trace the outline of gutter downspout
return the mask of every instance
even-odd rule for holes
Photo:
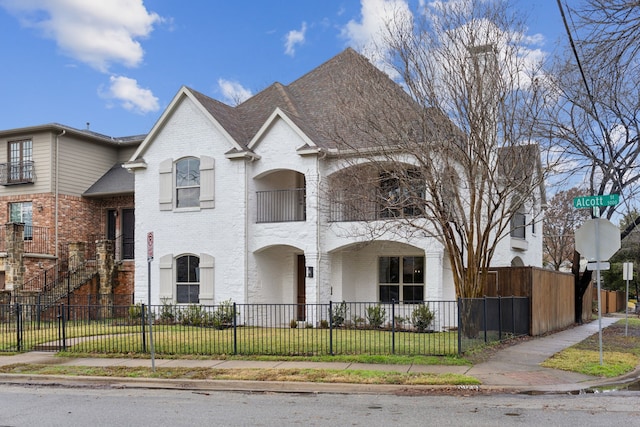
[[[57,135],[55,141],[56,145],[55,150],[55,176],[54,207],[54,213],[55,235],[55,255],[57,259],[59,256],[59,226],[58,222],[59,214],[59,138],[66,134],[66,130],[63,129],[61,133]]]
[[[252,157],[249,162],[243,161],[244,169],[244,199],[245,203],[244,210],[244,236],[243,238],[245,247],[243,252],[244,252],[244,303],[249,304],[249,297],[248,293],[249,289],[249,277],[248,279],[249,271],[248,269],[249,265],[249,229],[250,213],[249,202],[250,198],[249,193],[249,179],[248,174],[250,169],[249,164],[253,163],[256,159]]]
[[[322,219],[321,204],[321,194],[322,190],[321,185],[320,160],[320,156],[316,156],[316,175],[317,179],[316,188],[316,213],[317,217],[316,224],[316,245],[317,261],[316,269],[317,273],[316,280],[316,304],[321,304],[320,297],[321,294],[320,289],[321,285],[322,273],[321,259],[322,261],[320,238],[321,240],[321,223]]]

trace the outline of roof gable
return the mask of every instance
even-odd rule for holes
[[[131,157],[130,162],[134,162],[141,157],[174,113],[180,106],[183,101],[187,98],[193,101],[196,106],[225,137],[230,144],[233,150],[243,151],[244,149],[234,138],[228,131],[226,127],[221,124],[218,118],[228,116],[227,109],[232,108],[183,86],[174,97],[172,101],[135,152]],[[212,113],[212,110],[216,111],[215,117]]]
[[[316,147],[316,145],[301,129],[296,123],[296,121],[288,117],[280,108],[276,108],[268,119],[264,123],[258,132],[254,136],[247,146],[247,148],[253,151],[268,131],[277,120],[282,120],[300,136],[300,138],[306,143],[303,147],[307,148],[312,147]]]
[[[378,134],[385,134],[384,123],[389,123],[389,119],[382,120],[382,115],[395,114],[392,118],[409,126],[422,111],[403,89],[361,55],[349,48],[287,85],[276,82],[235,107],[229,106],[194,90],[182,87],[131,159],[130,164],[139,159],[184,97],[192,99],[229,141],[231,148],[226,154],[228,158],[247,157],[256,158],[252,151],[276,119],[283,119],[307,142],[298,152],[308,154],[312,152],[336,150],[339,146],[338,140],[348,141],[351,148],[367,148],[381,143],[373,141],[367,127],[378,122]],[[372,117],[370,113],[377,111],[381,117]]]

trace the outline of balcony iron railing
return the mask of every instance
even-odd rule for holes
[[[365,221],[388,220],[407,218],[416,218],[424,216],[424,211],[419,202],[405,201],[401,203],[391,203],[387,200],[382,198],[374,199],[352,195],[351,198],[345,197],[341,197],[333,198],[329,203],[329,222],[336,222]]]
[[[0,185],[10,185],[28,183],[33,183],[35,178],[35,173],[34,162],[30,160],[26,160],[24,161],[4,163],[0,163]]]
[[[48,227],[42,227],[29,225],[25,225],[23,233],[24,249],[24,253],[39,254],[43,254],[54,255],[54,250],[53,245],[51,245],[50,236],[50,231]],[[6,227],[0,227],[0,252],[6,252]]]
[[[257,191],[257,212],[256,223],[306,221],[306,193],[304,188],[296,188],[294,189],[263,191]]]

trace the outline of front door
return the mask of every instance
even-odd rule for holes
[[[123,247],[122,248],[123,259],[134,259],[134,246],[135,242],[134,229],[135,222],[134,215],[134,209],[122,209],[122,236],[123,240],[122,243]]]
[[[306,319],[305,314],[306,316],[306,291],[305,268],[305,255],[298,255],[297,260],[297,321],[305,321]]]

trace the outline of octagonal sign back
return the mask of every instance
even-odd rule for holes
[[[578,252],[589,261],[606,261],[617,252],[621,245],[619,228],[608,220],[603,218],[594,218],[587,221],[575,231],[575,247]],[[596,241],[596,222],[599,233],[599,242]],[[598,242],[599,251],[595,250]],[[600,260],[596,259],[599,254]]]

